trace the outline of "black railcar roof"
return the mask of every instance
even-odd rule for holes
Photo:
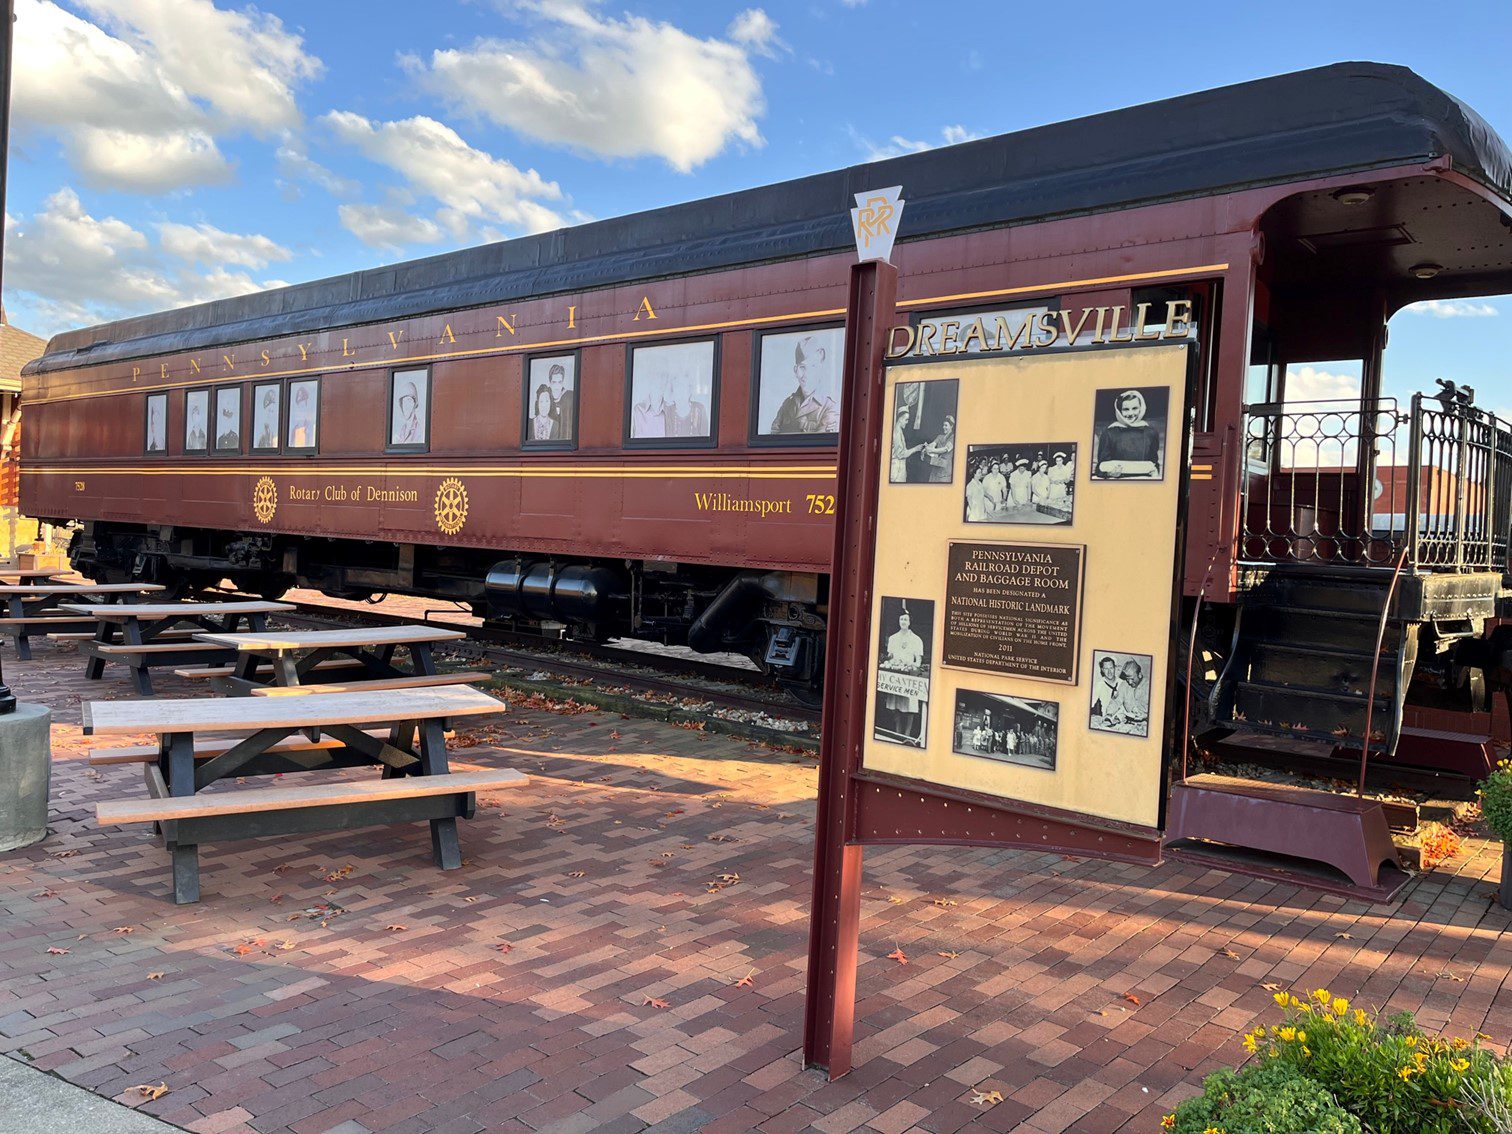
[[[907,202],[899,240],[1189,197],[1450,156],[1456,169],[1512,200],[1512,153],[1478,113],[1402,66],[1349,62],[1248,82],[621,217],[60,334],[26,373],[42,373],[104,362],[195,349],[835,251],[852,246],[848,209],[857,191],[901,183]]]

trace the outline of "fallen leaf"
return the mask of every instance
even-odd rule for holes
[[[959,952],[953,951],[938,951],[937,956],[947,959],[955,959],[960,956]]]
[[[999,1090],[984,1092],[974,1089],[971,1101],[974,1105],[991,1106],[1002,1102],[1005,1098]]]
[[[148,980],[153,981],[161,980],[166,974],[163,972],[150,972],[146,975]]]
[[[1141,1002],[1139,997],[1132,993],[1124,995],[1123,999],[1128,1002],[1136,1006],[1140,1006]]]
[[[119,926],[113,928],[112,932],[118,935],[126,935],[134,932],[135,928],[134,926]]]
[[[941,898],[937,898],[933,900],[933,905],[940,907],[952,907],[958,905],[957,901],[951,899]]]
[[[1334,935],[1336,939],[1347,940],[1352,940],[1353,936],[1346,932],[1339,932]]]
[[[1222,955],[1230,959],[1240,959],[1240,954],[1229,948],[1225,948],[1221,951]]]
[[[131,1086],[129,1090],[137,1092],[143,1096],[148,1101],[155,1101],[170,1092],[165,1082],[154,1085],[146,1084]]]
[[[895,960],[901,965],[907,965],[908,959],[900,946],[896,946],[894,951],[887,955],[887,959],[891,959]]]
[[[669,1002],[663,999],[651,997],[647,996],[644,1001],[643,1006],[648,1006],[659,1009],[664,1009],[670,1007]]]
[[[52,898],[57,896],[57,892],[51,889],[47,889],[33,896],[38,899]]]
[[[904,902],[903,898],[896,896],[889,896],[887,901],[891,904],[900,904]]]
[[[569,873],[568,877],[575,878],[582,878],[586,876],[586,871],[574,871]]]
[[[347,878],[352,872],[354,867],[349,864],[325,876],[325,881],[330,882],[334,882]]]
[[[754,987],[754,977],[756,970],[753,968],[748,974],[736,983],[735,987]]]
[[[468,896],[464,898],[464,903],[473,903],[479,900],[478,896]]]
[[[408,930],[406,925],[396,923],[385,926],[385,930],[395,932]]]
[[[511,952],[513,947],[511,943],[503,942],[495,946],[496,950],[504,954]]]
[[[1283,986],[1277,983],[1263,983],[1260,987],[1266,991],[1272,992],[1281,991]]]
[[[69,949],[54,947],[48,947],[45,953],[52,955],[66,955],[70,953]]]

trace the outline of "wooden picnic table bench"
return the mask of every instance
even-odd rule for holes
[[[483,692],[463,685],[428,689],[273,699],[227,698],[185,700],[89,702],[82,709],[87,735],[158,734],[157,757],[143,763],[149,798],[97,803],[97,821],[103,825],[148,822],[159,824],[172,859],[174,899],[181,904],[199,900],[198,844],[207,842],[425,820],[429,822],[434,860],[441,869],[455,869],[461,862],[455,819],[473,817],[476,791],[522,785],[528,778],[514,769],[454,773],[449,770],[442,720],[501,712],[505,704]],[[380,766],[383,778],[330,784],[239,787],[203,792],[219,780],[312,770]],[[207,743],[198,733],[239,733]],[[321,737],[311,742],[298,734],[314,727]]]
[[[6,603],[7,615],[0,618],[0,630],[10,631],[20,660],[29,660],[31,656],[30,641],[34,628],[41,628],[37,632],[48,635],[92,629],[95,624],[93,619],[63,612],[58,606],[60,598],[85,600],[91,599],[100,604],[136,602],[142,595],[163,591],[162,585],[129,583],[103,584],[54,580],[49,582],[0,584],[0,599]]]
[[[356,662],[355,669],[341,671],[338,679],[342,690],[402,689],[481,680],[488,674],[438,675],[431,647],[433,643],[466,638],[462,631],[417,624],[388,626],[359,626],[329,630],[246,633],[205,633],[197,635],[199,641],[238,651],[233,673],[216,679],[216,689],[236,695],[322,691],[316,682],[332,674],[320,667],[334,661]],[[408,651],[410,662],[408,668],[396,663],[394,655],[401,648]]]
[[[38,579],[46,580],[72,574],[71,568],[17,568],[0,566],[0,582],[9,583],[15,583]]]
[[[180,667],[194,662],[211,663],[230,659],[234,652],[216,644],[175,639],[170,632],[186,625],[204,631],[234,631],[244,623],[254,632],[266,630],[266,615],[295,609],[292,604],[255,600],[239,601],[146,603],[103,605],[60,603],[62,610],[77,612],[96,621],[95,638],[80,645],[87,658],[86,677],[92,681],[102,678],[106,662],[120,662],[128,667],[137,691],[148,698],[154,694],[150,671],[153,667]]]

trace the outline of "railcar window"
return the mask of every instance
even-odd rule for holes
[[[578,356],[574,353],[532,357],[527,362],[523,387],[523,445],[528,448],[571,448],[575,446],[577,435]]]
[[[289,453],[315,453],[318,448],[318,434],[320,391],[320,378],[291,380],[288,384],[288,415],[285,451]]]
[[[755,376],[750,434],[751,444],[782,445],[835,442],[838,432],[841,395],[841,368],[844,344],[844,326],[827,326],[757,334],[752,369]]]
[[[166,453],[167,421],[168,396],[165,392],[160,394],[150,394],[146,397],[145,438],[144,448],[147,453]]]
[[[253,384],[252,451],[256,453],[278,452],[279,447],[282,394],[282,382],[275,382]]]
[[[210,413],[210,390],[206,388],[187,390],[185,400],[185,417],[184,450],[185,454],[202,454],[208,451]]]
[[[430,373],[428,368],[392,371],[390,375],[388,450],[396,452],[424,452],[429,448]]]
[[[712,445],[717,417],[717,349],[715,339],[630,347],[626,403],[625,440],[630,447],[690,447]]]
[[[236,385],[215,388],[214,450],[219,453],[240,453],[242,448],[241,426],[242,404],[242,386]]]

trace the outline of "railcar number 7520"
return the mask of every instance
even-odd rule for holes
[[[835,514],[835,496],[828,494],[807,494],[808,514],[831,515]]]

